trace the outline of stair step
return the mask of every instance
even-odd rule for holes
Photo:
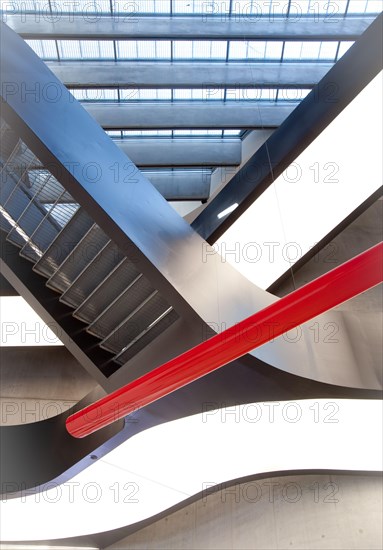
[[[139,307],[156,292],[147,279],[140,275],[111,302],[109,302],[107,306],[95,320],[88,326],[87,331],[95,336],[103,338],[113,331],[129,315]]]
[[[105,246],[95,257],[89,264],[78,276],[63,294],[60,298],[60,301],[74,308],[78,308],[114,269],[120,264],[124,257],[115,244],[109,241]]]
[[[115,353],[118,353],[133,341],[148,328],[151,324],[156,322],[169,308],[168,302],[156,291],[144,301],[133,311],[125,317],[125,319],[108,334],[101,343],[101,347]]]
[[[91,323],[124,291],[140,274],[133,263],[125,257],[124,260],[110,272],[76,310],[74,316],[87,323]]]
[[[104,232],[95,224],[94,224],[79,242],[46,283],[48,287],[61,292],[65,292],[77,277],[89,264],[106,244],[108,239]]]
[[[114,357],[114,361],[121,365],[126,363],[136,355],[149,344],[158,336],[161,334],[179,318],[178,314],[171,307],[169,310],[155,322],[149,326]]]
[[[9,241],[21,247],[25,245],[25,235],[31,236],[45,217],[47,213],[46,209],[39,199],[43,192],[44,187],[48,182],[50,178],[45,174],[45,177],[41,177],[41,180],[39,186],[36,185],[33,191],[29,189],[24,192],[28,196],[27,203],[17,218],[17,227],[13,227],[8,236]],[[24,238],[20,235],[24,233]],[[59,232],[59,225],[57,229]]]
[[[84,209],[80,207],[73,212],[73,208],[65,213],[68,219],[67,223],[63,218],[64,226],[55,238],[46,249],[43,256],[39,260],[34,267],[34,271],[48,278],[52,276],[62,263],[71,253],[80,240],[87,232],[91,228],[94,223],[91,217],[86,213]]]

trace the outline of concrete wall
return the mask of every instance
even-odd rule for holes
[[[95,387],[96,383],[73,357],[65,347],[36,347],[2,348],[0,356],[0,425],[11,425],[29,423],[52,417],[70,408]]]
[[[259,480],[226,488],[201,499],[108,547],[111,550],[246,550],[326,549],[330,550],[379,549],[383,548],[382,529],[382,478],[377,476],[317,475],[305,475]]]

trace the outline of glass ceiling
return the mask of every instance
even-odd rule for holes
[[[118,61],[169,63],[187,62],[240,63],[251,61],[258,63],[335,63],[352,45],[354,41],[320,40],[210,40],[132,40],[128,38],[121,40],[83,40],[76,39],[64,40],[46,39],[25,40],[42,59],[49,62],[102,61]],[[379,13],[382,7],[382,0],[280,0],[220,0],[215,2],[206,0],[137,0],[130,2],[123,0],[67,0],[8,2],[0,0],[2,11],[13,13],[18,11],[57,16],[63,14],[91,16],[89,21],[101,21],[103,16],[115,15],[129,22],[129,17],[153,15],[173,16],[192,15],[201,18],[211,16],[223,18],[231,15],[237,20],[242,16],[248,21],[255,17],[274,15],[295,18],[299,15],[315,17],[319,15],[331,18],[335,14],[351,17],[355,15]],[[270,87],[240,87],[183,89],[179,88],[143,88],[103,86],[101,76],[100,84],[91,88],[70,89],[75,98],[82,102],[113,103],[156,102],[246,102],[299,103],[310,92],[310,88],[288,88],[278,87],[278,82],[270,83]],[[108,134],[115,139],[121,139],[153,137],[196,137],[243,138],[248,132],[241,129],[190,129],[179,130],[109,130]]]
[[[116,139],[139,138],[137,137],[143,138],[162,137],[166,138],[193,137],[212,137],[216,138],[233,137],[240,137],[245,131],[238,129],[180,129],[178,130],[106,130],[106,133],[111,137]]]
[[[295,102],[301,101],[310,91],[310,89],[296,88],[224,88],[220,89],[207,87],[202,89],[158,89],[152,88],[148,89],[128,88],[81,88],[71,89],[71,92],[76,99],[82,102],[119,102],[123,103],[130,102],[178,102],[201,101],[205,102],[216,101],[223,101],[227,102],[234,101],[257,101],[280,102],[284,101]]]
[[[26,0],[22,2],[10,2],[1,0],[1,4],[4,11],[13,12],[17,10],[36,12],[41,10],[46,13],[48,5],[53,13],[88,14],[106,15],[115,14],[128,16],[157,14],[166,15],[206,15],[222,17],[230,14],[247,17],[252,16],[289,15],[293,17],[297,15],[310,16],[325,14],[329,16],[349,14],[379,14],[383,6],[381,0],[320,0],[221,0],[217,1],[197,0],[136,0],[132,3],[125,0],[88,0],[82,4],[77,0]]]

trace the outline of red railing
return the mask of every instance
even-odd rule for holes
[[[68,417],[66,424],[68,432],[75,437],[83,437],[135,411],[219,368],[299,325],[382,282],[383,278],[383,241],[375,246],[291,293],[232,327],[200,344],[133,381],[96,402]]]

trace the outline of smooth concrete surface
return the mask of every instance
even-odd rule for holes
[[[97,386],[96,382],[91,378],[65,347],[25,347],[15,348],[11,347],[1,349],[0,360],[0,425],[12,425],[30,423],[53,417],[70,408]]]
[[[221,139],[207,138],[198,139],[188,138],[169,139],[165,138],[157,139],[146,138],[144,139],[133,139],[113,140],[116,145],[139,167],[184,166],[232,166],[241,164],[241,141],[239,138]]]
[[[310,260],[273,291],[280,298],[350,259],[383,240],[383,200],[379,199],[346,228],[340,233]],[[352,347],[351,352],[359,364],[363,365],[368,360],[376,366],[376,375],[381,378],[383,374],[383,285],[378,285],[333,309],[333,326],[327,326],[327,337],[337,339],[342,335],[336,332],[341,325],[350,336],[349,341]]]
[[[228,97],[233,101],[211,101],[208,106],[206,101],[176,102],[172,103],[150,102],[135,102],[134,88],[132,91],[132,101],[121,103],[82,102],[85,109],[105,129],[175,129],[186,128],[219,129],[223,128],[248,129],[279,126],[298,104],[298,102],[289,101],[286,105],[281,102],[258,102],[255,106],[254,101],[242,102],[235,98],[248,99],[250,95],[246,90],[242,90],[242,98],[238,89],[234,88],[228,91]]]
[[[383,548],[382,529],[382,476],[344,475],[300,475],[256,480],[224,488],[220,491],[209,495],[203,495],[199,500],[108,547],[108,550],[262,550],[318,549],[339,550],[368,550]]]
[[[210,196],[207,203],[200,205],[189,213],[185,218],[190,224],[194,221],[197,217],[246,163],[267,140],[271,136],[274,131],[273,129],[258,129],[260,130],[250,132],[242,141],[241,156],[241,163],[237,166],[222,166],[215,169],[211,176]],[[260,118],[261,116],[261,111],[259,106],[257,104],[255,111]]]
[[[192,64],[185,62],[170,63],[138,62],[121,61],[117,62],[105,61],[100,62],[96,61],[89,63],[85,61],[67,61],[62,62],[45,62],[49,69],[68,87],[87,87],[126,86],[130,88],[201,88],[211,90],[212,94],[214,89],[224,87],[245,87],[254,88],[254,82],[257,87],[269,87],[271,83],[278,83],[278,87],[313,87],[332,67],[334,63],[326,63],[306,62],[281,64],[277,63],[233,63],[229,65],[223,62],[218,63],[210,62],[196,62]]]
[[[132,39],[191,39],[228,39],[268,39],[272,30],[273,40],[283,40],[291,38],[298,40],[322,40],[329,39],[340,40],[344,39],[352,40],[362,33],[373,20],[373,16],[367,16],[348,18],[337,17],[332,19],[323,17],[313,25],[311,17],[300,17],[292,22],[283,17],[270,16],[261,18],[257,15],[248,15],[248,5],[242,6],[238,3],[239,9],[231,18],[224,12],[220,13],[220,4],[217,2],[203,5],[203,12],[198,16],[178,16],[174,18],[165,15],[161,17],[139,16],[136,4],[122,4],[122,17],[101,16],[98,12],[96,16],[90,17],[90,6],[86,5],[85,16],[80,15],[81,11],[75,8],[76,15],[63,15],[61,9],[53,6],[52,19],[46,12],[43,18],[36,19],[33,14],[4,14],[4,20],[9,26],[23,37],[49,39],[77,39],[86,38],[103,39],[124,39],[127,35]]]

